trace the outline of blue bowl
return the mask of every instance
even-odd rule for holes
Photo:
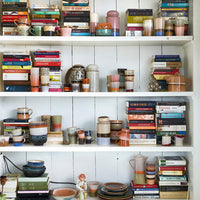
[[[33,135],[30,135],[30,139],[33,144],[37,146],[40,146],[44,144],[45,142],[46,144],[47,139],[47,135],[41,135],[37,136]]]
[[[39,177],[43,175],[46,169],[46,167],[44,166],[40,168],[34,168],[36,169],[31,168],[27,165],[24,165],[23,168],[24,175],[28,177]]]
[[[112,32],[112,30],[110,29],[97,29],[96,32],[96,36],[111,36]]]
[[[42,168],[44,165],[44,161],[40,160],[32,160],[28,161],[28,166],[31,168]]]

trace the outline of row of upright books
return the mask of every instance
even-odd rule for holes
[[[186,102],[163,102],[141,101],[128,101],[126,106],[127,122],[127,126],[130,130],[130,139],[129,141],[130,145],[141,144],[162,144],[162,136],[168,136],[185,137],[187,129],[185,116],[184,112],[186,111]],[[169,145],[174,142],[170,141]]]

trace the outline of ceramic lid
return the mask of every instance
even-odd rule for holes
[[[98,71],[98,66],[99,65],[91,64],[86,67],[86,71]]]

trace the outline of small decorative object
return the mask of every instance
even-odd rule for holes
[[[172,21],[169,20],[165,22],[165,36],[173,36],[174,30],[174,26],[172,22]]]
[[[53,116],[52,117],[52,125],[53,131],[58,132],[60,132],[62,128],[62,116],[60,115],[55,115]]]
[[[90,181],[88,182],[89,196],[95,197],[98,189],[100,185],[100,182],[94,181]]]
[[[41,80],[42,92],[49,92],[49,68],[44,68],[46,67],[42,68],[41,69]]]
[[[180,19],[177,19],[175,23],[175,32],[176,36],[184,36],[185,29],[184,24],[184,20]]]
[[[6,200],[6,197],[5,196],[7,195],[3,194],[4,185],[6,184],[7,178],[6,176],[1,176],[0,179],[2,187],[2,192],[1,193],[0,200]]]
[[[125,92],[125,71],[128,69],[122,68],[118,68],[118,74],[120,75],[120,79],[119,82],[120,80],[119,92]]]
[[[31,83],[31,91],[34,92],[39,92],[39,68],[33,67],[31,69],[31,77],[30,75]]]
[[[164,36],[165,24],[165,18],[163,17],[159,17],[161,18],[156,18],[155,17],[154,22],[155,36]]]
[[[125,147],[129,146],[129,136],[130,130],[128,129],[122,129],[120,133],[119,140],[118,139],[119,143],[118,141],[119,146],[121,146]]]
[[[92,133],[89,129],[88,131],[85,131],[86,143],[87,144],[91,144],[92,142]]]
[[[155,162],[151,161],[147,161],[146,164],[146,181],[148,185],[154,185],[155,183],[156,174],[155,171]]]
[[[102,24],[98,24],[96,27],[96,36],[111,36],[112,34],[112,28],[110,23],[100,23]]]
[[[144,36],[153,36],[153,20],[149,19],[150,20],[144,20],[143,23],[144,32]]]
[[[89,83],[89,79],[83,79],[82,82],[82,91],[85,92],[89,92],[89,85],[90,87]]]
[[[91,36],[95,36],[96,34],[96,26],[97,26],[99,22],[99,18],[97,13],[90,13],[90,28]]]
[[[83,145],[84,143],[85,145],[85,131],[83,130],[79,130],[78,132],[79,144]]]
[[[134,70],[126,70],[125,73],[125,86],[126,92],[134,92]]]
[[[116,75],[110,75],[110,80],[111,88],[111,92],[119,92],[120,81],[119,83],[120,75],[118,74],[114,74]]]
[[[149,92],[157,92],[159,89],[159,84],[153,75],[152,73],[151,75],[149,85]]]
[[[98,66],[94,64],[91,64],[87,66],[86,71],[86,75],[87,79],[89,79],[90,86],[89,89],[90,87],[89,91],[92,92],[98,92],[100,91],[99,86],[100,85],[99,82],[99,75]]]
[[[78,177],[76,187],[79,191],[78,192],[78,199],[81,200],[87,199],[87,188],[86,175],[84,174],[80,174]]]
[[[24,120],[25,120],[29,119],[33,112],[33,110],[31,109],[26,108],[28,107],[21,107],[23,108],[18,108],[17,111],[17,119]]]

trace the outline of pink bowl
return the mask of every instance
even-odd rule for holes
[[[113,82],[119,82],[120,77],[121,76],[117,74],[115,75],[110,75],[110,81]]]

